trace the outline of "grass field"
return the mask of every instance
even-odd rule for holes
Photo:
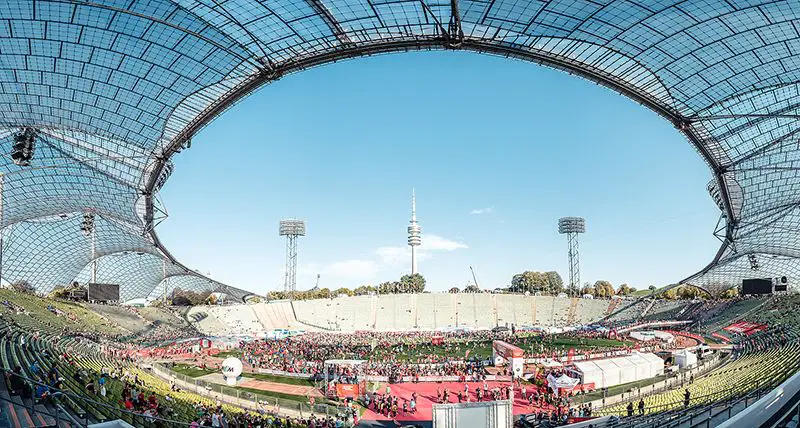
[[[492,341],[466,341],[450,343],[443,346],[419,345],[414,348],[401,348],[396,346],[388,349],[375,348],[374,356],[381,357],[387,357],[391,356],[401,361],[414,360],[432,355],[455,358],[464,358],[469,350],[469,357],[479,359],[490,359],[492,352]],[[551,339],[545,336],[534,335],[518,339],[514,342],[528,353],[535,354],[541,353],[542,345],[547,349],[553,349],[564,351],[573,348],[578,351],[600,347],[618,347],[626,345],[630,342],[601,338],[587,338],[555,337]]]
[[[234,389],[258,395],[263,396],[278,398],[282,399],[289,400],[301,403],[309,404],[309,398],[305,396],[282,393],[262,390],[237,386]]]
[[[241,358],[243,354],[241,349],[232,349],[230,350],[222,351],[215,355],[217,357],[221,358],[234,357]]]
[[[171,370],[177,373],[193,378],[195,378],[219,372],[218,370],[212,369],[204,369],[199,367],[182,364],[178,364],[171,368]]]
[[[313,381],[308,379],[304,379],[267,374],[249,373],[243,373],[242,377],[250,378],[262,381],[301,386],[315,386]],[[209,374],[218,373],[219,371],[215,369],[204,369],[199,367],[183,364],[178,364],[171,368],[171,370],[177,373],[193,378],[201,377]]]

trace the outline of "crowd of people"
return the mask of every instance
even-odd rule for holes
[[[240,343],[243,362],[255,368],[311,375],[324,375],[324,361],[338,359],[364,361],[360,368],[363,374],[392,377],[458,376],[479,377],[487,373],[480,363],[491,359],[492,340],[500,339],[526,350],[529,357],[556,357],[568,355],[571,351],[566,346],[552,345],[552,336],[544,333],[511,329],[507,331],[470,331],[464,330],[449,332],[357,332],[349,334],[307,333],[282,339],[266,339]],[[560,334],[560,338],[570,340],[583,350],[589,350],[593,353],[607,353],[624,348],[625,343],[612,341],[617,346],[591,346],[592,339],[604,339],[604,333],[595,331],[576,331]]]
[[[589,405],[574,406],[569,395],[556,394],[541,382],[549,372],[540,369],[530,384],[508,376],[502,383],[487,384],[487,375],[510,375],[509,369],[488,369],[493,340],[500,339],[524,349],[527,358],[556,358],[590,353],[597,355],[630,349],[630,343],[608,339],[608,329],[575,330],[552,335],[542,331],[512,329],[485,330],[458,330],[442,332],[403,332],[307,333],[280,339],[242,341],[238,343],[244,364],[251,367],[293,373],[301,373],[342,383],[358,383],[364,375],[384,377],[391,381],[424,382],[426,377],[449,377],[449,381],[463,384],[465,388],[439,387],[435,401],[443,403],[460,403],[510,399],[527,403],[526,409],[534,418],[558,424],[576,417],[591,417],[592,409]],[[127,352],[136,347],[127,347],[113,337],[93,331],[75,332],[64,326],[62,331],[84,346],[95,346],[119,361],[119,367],[95,375],[79,369],[73,380],[84,387],[85,393],[117,400],[120,407],[147,417],[167,417],[171,414],[170,395],[158,396],[134,374],[126,373],[122,367],[137,362],[139,356]],[[193,426],[280,426],[290,428],[338,428],[352,423],[356,416],[350,412],[336,416],[296,418],[282,417],[268,411],[229,413],[219,405],[196,402]],[[409,396],[392,394],[388,388],[382,393],[376,391],[361,397],[363,406],[388,418],[409,416],[417,413],[419,404],[416,391]],[[158,343],[170,343],[164,348],[183,354],[195,352],[193,341],[190,346],[175,340],[197,332],[167,323],[156,322],[151,330],[140,337]],[[33,366],[28,371],[35,374],[41,385],[23,392],[38,400],[47,400],[59,391],[63,379],[56,373]],[[742,343],[739,347],[747,350],[768,348],[794,334],[793,330],[773,324],[768,331]],[[776,300],[771,312],[789,310],[797,302]],[[1,306],[15,313],[23,313],[25,309],[5,300]],[[24,386],[11,373],[8,384],[24,390]],[[66,312],[49,305],[47,310],[60,317],[68,316]],[[111,379],[122,384],[112,393],[106,386]],[[324,363],[331,360],[357,360],[357,363]],[[70,350],[60,358],[69,358]],[[665,345],[645,343],[656,347]]]

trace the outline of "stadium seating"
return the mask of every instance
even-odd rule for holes
[[[712,307],[712,303],[704,304],[694,317],[698,323],[698,331],[704,334],[710,334],[715,332],[719,332],[725,327],[741,319],[762,305],[768,302],[769,298],[751,298],[735,301],[727,301]]]
[[[259,331],[278,329],[330,330],[343,331],[372,330],[389,331],[464,328],[490,329],[497,326],[518,327],[543,326],[563,327],[596,322],[604,316],[609,304],[607,300],[543,296],[528,296],[515,294],[465,293],[423,293],[413,294],[355,296],[342,296],[330,299],[282,301],[245,305],[194,307],[190,310],[188,318],[199,329],[209,335],[232,334],[247,334]]]
[[[776,385],[796,372],[800,366],[800,344],[795,342],[771,349],[755,352],[748,352],[731,362],[695,380],[686,386],[691,395],[690,405],[703,405],[742,395],[761,386],[770,385]],[[678,409],[684,406],[684,389],[679,388],[657,394],[645,396],[644,400],[647,413],[661,412]],[[624,415],[627,401],[599,411],[598,415],[609,414]]]
[[[7,388],[0,390],[0,399],[10,400],[13,404],[0,401],[4,415],[10,419],[10,425],[26,428],[54,425],[55,406],[59,406],[70,417],[82,424],[95,423],[116,419],[121,419],[137,427],[154,427],[151,418],[124,412],[119,402],[124,381],[112,375],[106,381],[106,396],[87,392],[86,383],[93,381],[96,385],[101,373],[113,372],[117,368],[120,374],[128,372],[131,383],[134,377],[138,380],[137,388],[148,396],[151,392],[170,410],[165,416],[173,420],[188,422],[198,417],[195,405],[200,404],[208,408],[215,407],[218,403],[206,397],[187,391],[174,391],[167,382],[121,359],[113,359],[101,352],[99,345],[84,339],[62,334],[65,329],[70,329],[70,321],[66,319],[53,323],[39,319],[34,312],[37,298],[13,295],[14,306],[24,309],[20,314],[7,310],[0,310],[0,363],[6,372],[17,366],[21,367],[23,376],[36,382],[38,377],[31,369],[35,362],[44,373],[52,367],[57,369],[66,393],[56,400],[40,403],[10,395]],[[223,404],[222,408],[229,416],[245,412],[241,408]],[[4,379],[0,379],[3,386],[7,386]]]
[[[92,304],[87,304],[88,308],[97,313],[128,331],[135,334],[144,332],[151,323],[139,315],[133,309],[121,306],[114,305]]]

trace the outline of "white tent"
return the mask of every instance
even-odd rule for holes
[[[662,359],[653,353],[635,353],[614,358],[574,362],[575,373],[579,375],[584,385],[594,383],[594,388],[602,388],[637,381],[654,377],[664,373],[664,364]]]
[[[641,330],[639,331],[634,331],[630,333],[630,337],[636,340],[643,341],[648,341],[658,339],[664,342],[668,343],[672,343],[674,340],[674,336],[670,333],[662,331]]]
[[[673,352],[673,358],[676,365],[681,368],[692,367],[697,364],[697,358],[696,354],[684,349],[684,350]]]
[[[622,384],[636,381],[637,377],[636,372],[636,366],[635,362],[631,359],[627,358],[617,358],[612,360],[614,364],[618,366],[619,372],[620,384]]]
[[[566,389],[570,390],[576,386],[580,382],[579,379],[573,378],[563,374],[557,378],[551,374],[547,378],[548,382],[548,386],[557,394],[562,389]]]

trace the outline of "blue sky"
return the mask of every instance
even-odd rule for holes
[[[158,228],[162,241],[184,263],[226,283],[260,293],[283,288],[284,241],[276,234],[280,218],[305,218],[309,234],[299,242],[298,289],[312,288],[318,272],[321,287],[355,286],[397,279],[411,268],[406,244],[412,186],[417,188],[418,217],[424,233],[420,269],[433,291],[465,286],[471,277],[468,266],[473,266],[484,289],[508,284],[513,274],[525,270],[557,270],[567,280],[567,239],[557,234],[556,221],[561,216],[585,216],[588,225],[580,243],[581,282],[607,279],[616,285],[625,282],[638,288],[669,283],[688,276],[710,261],[719,244],[711,234],[719,213],[705,189],[711,174],[694,149],[669,123],[645,108],[605,88],[567,74],[528,63],[468,53],[428,52],[389,55],[348,61],[293,74],[263,88],[226,112],[194,138],[192,147],[173,158],[177,169],[161,193],[170,217]]]

